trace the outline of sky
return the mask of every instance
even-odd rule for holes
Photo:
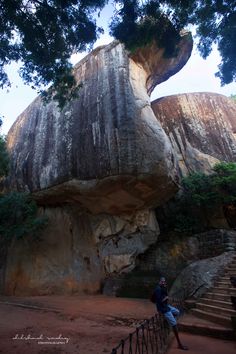
[[[213,92],[222,94],[228,96],[232,94],[236,94],[236,83],[232,83],[221,87],[219,79],[214,76],[217,71],[217,67],[220,62],[220,55],[215,47],[210,56],[206,60],[202,59],[198,53],[196,48],[194,47],[191,57],[185,66],[176,74],[166,81],[157,86],[151,96],[151,100],[161,97],[176,94],[194,92]],[[1,132],[2,134],[6,134],[16,119],[37,96],[37,93],[28,86],[24,85],[17,72],[19,65],[13,62],[7,69],[12,85],[9,91],[5,89],[0,90],[0,116],[4,116]],[[98,20],[105,30],[105,34],[101,36],[94,46],[94,48],[103,44],[107,44],[113,40],[108,34],[107,26],[108,22],[103,20],[110,17],[111,9],[108,5],[101,13],[100,20]],[[82,54],[72,56],[71,60],[74,65],[88,53],[80,53]]]

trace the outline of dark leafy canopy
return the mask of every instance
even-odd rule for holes
[[[0,137],[0,178],[6,175],[8,171],[9,157],[7,152],[6,147],[5,139],[1,136]]]
[[[165,55],[168,57],[175,55],[176,45],[180,39],[180,35],[179,33],[182,28],[177,23],[173,26],[174,21],[169,20],[170,11],[164,11],[162,4],[166,1],[151,1],[141,2],[137,0],[126,0],[124,1],[117,1],[122,7],[114,16],[110,27],[111,29],[111,34],[122,42],[126,44],[127,48],[132,51],[139,47],[148,45],[154,38],[159,46],[165,49]]]
[[[16,237],[17,238],[28,236],[28,235],[37,236],[39,231],[47,224],[47,218],[39,216],[37,206],[29,194],[23,193],[12,192],[7,194],[0,194],[0,266],[5,248],[10,243],[12,238]],[[4,137],[0,136],[0,180],[7,175],[8,171],[9,159]]]
[[[222,60],[219,66],[219,70],[216,74],[221,80],[222,86],[236,80],[236,63],[235,59],[236,53],[236,0],[166,0],[162,1],[154,0],[148,0],[144,1],[138,0],[127,0],[121,1],[117,0],[121,7],[113,21],[111,27],[111,33],[117,38],[127,43],[128,47],[132,49],[140,43],[144,43],[154,35],[159,43],[164,43],[168,46],[167,53],[173,52],[174,42],[179,40],[178,34],[180,30],[189,25],[195,25],[197,30],[198,48],[205,59],[211,52],[213,43],[217,44]],[[171,21],[172,26],[168,25],[166,18]]]
[[[222,162],[215,165],[211,174],[197,173],[192,173],[181,180],[181,191],[177,194],[173,200],[169,202],[164,214],[160,209],[157,211],[162,231],[167,232],[171,230],[186,234],[191,234],[201,232],[213,227],[211,221],[214,216],[220,213],[223,213],[229,225],[234,228],[236,224],[235,218],[236,202],[236,163],[228,163]]]
[[[21,61],[22,65],[20,73],[25,82],[38,89],[44,85],[54,83],[54,91],[51,89],[51,95],[58,99],[62,106],[68,98],[73,98],[77,91],[76,85],[71,72],[70,55],[74,52],[83,51],[93,44],[102,30],[96,24],[95,14],[104,7],[108,0],[0,0],[0,87],[5,87],[10,84],[4,66],[12,61]],[[166,56],[175,55],[175,46],[179,39],[179,31],[189,25],[196,25],[199,42],[198,47],[204,58],[210,53],[213,43],[217,43],[222,59],[217,75],[221,80],[222,84],[228,84],[236,79],[236,63],[235,59],[236,51],[236,0],[231,1],[227,0],[165,0],[161,1],[155,0],[112,0],[117,9],[111,23],[111,34],[125,43],[132,50],[138,46],[148,44],[154,37],[159,44],[165,48]]]
[[[5,240],[7,242],[14,238],[21,238],[30,235],[32,236],[37,235],[38,231],[44,227],[48,220],[44,217],[37,216],[37,206],[36,204],[27,193],[21,193],[13,192],[5,195],[0,196],[0,238]]]
[[[75,82],[71,72],[71,65],[69,62],[70,55],[74,52],[84,51],[95,42],[101,29],[96,26],[96,22],[92,15],[98,10],[105,6],[106,0],[28,0],[0,0],[0,83],[1,87],[10,85],[4,66],[12,61],[17,61],[21,60],[23,64],[20,70],[20,73],[24,81],[31,84],[35,89],[53,82],[56,89],[62,99],[62,106],[64,102],[63,97],[69,93],[73,96],[75,89]]]

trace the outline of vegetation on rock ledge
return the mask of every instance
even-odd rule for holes
[[[211,227],[207,223],[217,210],[222,210],[227,220],[227,213],[229,209],[236,211],[236,163],[228,163],[222,162],[215,165],[212,173],[208,175],[203,173],[191,173],[188,177],[183,178],[181,191],[173,201],[169,204],[168,217],[168,222],[164,227],[164,229],[173,230],[182,233],[191,234],[202,231]]]
[[[46,218],[41,217],[37,216],[38,209],[36,203],[32,199],[28,193],[10,192],[12,193],[0,194],[0,244],[8,245],[13,237],[17,238],[24,237],[30,234],[33,236],[37,235],[38,231],[44,227],[47,221]],[[5,142],[4,138],[0,136],[0,178],[7,175],[8,170],[9,158],[6,148]]]

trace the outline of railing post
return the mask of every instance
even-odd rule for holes
[[[168,338],[170,331],[170,329],[163,315],[156,314],[150,319],[146,320],[124,339],[120,341],[117,347],[113,348],[111,354],[163,354],[167,351]],[[182,299],[176,299],[176,304],[181,305],[177,307],[183,308],[181,303]]]

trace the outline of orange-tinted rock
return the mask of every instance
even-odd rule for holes
[[[193,171],[209,172],[214,164],[220,161],[232,162],[236,160],[236,141],[235,137],[236,129],[236,104],[230,99],[222,95],[211,93],[188,93],[160,98],[152,102],[152,107],[157,118],[171,141],[180,170],[184,174]]]
[[[80,209],[74,205],[54,208],[47,208],[40,210],[42,214],[48,217],[48,224],[38,239],[31,235],[26,239],[14,239],[8,251],[8,256],[4,278],[5,282],[0,290],[9,295],[37,295],[54,294],[91,293],[100,293],[104,276],[127,272],[135,267],[135,260],[138,254],[145,252],[151,244],[156,242],[159,230],[154,211],[142,210],[133,215],[113,216],[104,214],[96,215],[82,213]]]

